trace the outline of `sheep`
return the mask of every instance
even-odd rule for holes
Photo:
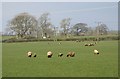
[[[98,50],[95,49],[94,52],[94,54],[99,54]]]
[[[51,58],[53,54],[50,50],[48,53],[47,51],[47,57],[50,58]]]
[[[35,53],[34,52],[33,57],[36,57],[38,55]]]
[[[70,57],[71,53],[72,52],[68,52],[67,57]]]
[[[90,43],[89,46],[94,46],[94,44],[92,43]]]
[[[29,51],[27,54],[28,57],[32,57],[32,52]]]
[[[74,57],[75,56],[75,52],[71,52],[73,53],[69,56]]]
[[[63,55],[63,53],[59,53],[58,56],[58,57],[62,57]]]
[[[90,44],[85,43],[85,46],[94,46],[94,44],[92,43],[88,43]]]
[[[74,57],[75,56],[75,52],[68,52],[67,57]]]
[[[86,46],[88,46],[87,42],[85,45]]]

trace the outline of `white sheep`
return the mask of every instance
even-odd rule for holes
[[[27,54],[29,58],[30,57],[32,56],[32,52],[29,51]]]
[[[94,54],[99,54],[98,50],[95,49],[94,52]]]
[[[50,58],[51,58],[53,54],[50,50],[48,53],[47,51],[47,57]]]

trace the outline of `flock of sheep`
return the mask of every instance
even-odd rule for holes
[[[27,56],[30,57],[37,57],[37,54],[35,53],[33,53],[29,51],[28,53],[27,51]],[[67,57],[74,57],[75,56],[75,52],[68,52],[66,56]],[[53,53],[50,51],[47,52],[47,57],[50,58],[53,56]],[[85,43],[85,46],[93,46],[98,43],[96,43],[96,41],[95,43]],[[94,54],[97,54],[98,56],[99,53],[97,49],[94,49],[93,53],[94,51]],[[62,57],[63,55],[63,53],[58,53],[58,57]],[[61,44],[60,42],[59,44]]]
[[[27,54],[28,57],[37,57],[36,53],[33,54],[33,53],[29,51]],[[74,57],[75,56],[75,52],[67,52],[69,53],[65,56],[68,57]],[[50,58],[53,56],[53,53],[50,51],[47,52],[47,57]],[[63,53],[59,53],[58,56],[58,57],[62,57],[63,55]]]
[[[85,46],[93,46],[98,43],[96,42],[94,43],[85,43]],[[94,54],[99,54],[98,50],[94,49]]]
[[[94,43],[85,43],[85,46],[93,46],[98,43],[96,42]]]
[[[27,54],[28,57],[33,57],[31,56],[36,57],[37,57],[36,53],[33,54],[33,53],[29,51]],[[67,56],[65,57],[74,57],[75,56],[75,52],[68,52]],[[50,58],[51,58],[53,54],[50,50],[48,53],[47,51],[47,57]],[[99,54],[98,50],[95,49],[94,52],[94,54]],[[58,56],[58,57],[62,57],[63,55],[63,53],[59,53]]]

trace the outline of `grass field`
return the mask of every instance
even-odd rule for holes
[[[2,43],[0,43],[0,79],[2,76]]]
[[[95,45],[96,46],[86,47],[83,44],[87,42],[67,42],[63,41],[60,45],[59,42],[49,42],[49,45],[48,42],[32,42],[14,43],[3,43],[3,49],[2,53],[3,55],[3,59],[2,68],[3,68],[2,72],[2,76],[5,77],[117,77],[118,75],[118,42],[116,41],[102,41]],[[37,53],[37,57],[35,58],[29,58],[27,57],[27,53],[28,51],[32,51],[33,53]],[[76,54],[76,56],[72,58],[67,58],[66,55],[68,51],[74,51]],[[53,53],[53,57],[48,59],[46,55],[46,54],[50,49]],[[100,55],[94,55],[93,52],[94,49],[98,49],[100,53]],[[60,52],[64,54],[63,57],[60,58],[57,56],[59,52]]]

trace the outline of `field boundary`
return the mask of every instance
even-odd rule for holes
[[[99,37],[91,37],[87,36],[89,37],[86,36],[84,37],[78,37],[64,38],[55,38],[57,39],[51,38],[45,38],[47,39],[39,38],[34,38],[20,39],[14,38],[4,39],[3,38],[2,43],[6,43],[19,42],[31,42],[44,41],[74,41],[78,42],[89,41],[105,41],[116,40],[120,40],[120,36],[105,36],[101,37],[103,36]]]

